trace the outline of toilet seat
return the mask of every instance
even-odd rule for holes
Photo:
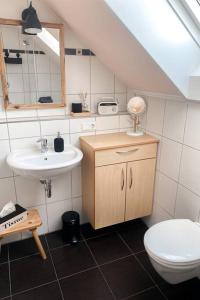
[[[144,240],[144,244],[147,252],[154,260],[163,265],[167,266],[171,268],[175,267],[184,268],[188,266],[196,265],[200,264],[200,224],[192,222],[191,220],[185,219],[175,219],[171,220],[164,221],[153,226],[145,232]]]

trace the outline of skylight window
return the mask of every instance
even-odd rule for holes
[[[194,19],[198,24],[199,26],[200,24],[200,0],[185,0],[185,3],[189,9],[189,10],[192,15],[192,16]]]
[[[200,48],[200,0],[183,0],[179,1],[175,0],[167,0],[170,5],[176,14],[183,24],[190,34],[193,39]]]
[[[37,35],[51,50],[59,56],[60,56],[60,51],[59,42],[49,31],[44,28],[42,28],[42,32],[37,34]]]

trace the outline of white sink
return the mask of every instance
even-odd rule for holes
[[[9,154],[7,158],[7,163],[13,170],[16,174],[28,177],[36,178],[41,179],[48,179],[60,174],[62,174],[69,171],[77,165],[82,159],[83,155],[81,151],[77,148],[71,145],[66,145],[64,151],[58,153],[50,150],[46,153],[42,153],[38,150],[20,150]]]

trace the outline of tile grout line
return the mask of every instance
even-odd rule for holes
[[[187,105],[186,114],[184,127],[183,134],[183,139],[182,144],[180,157],[180,161],[178,170],[177,183],[176,195],[174,205],[174,209],[173,214],[174,212],[174,217],[175,219],[177,205],[178,197],[179,184],[181,184],[180,180],[181,174],[182,160],[183,156],[184,146],[186,144],[184,144],[186,128],[188,119],[188,112],[189,108],[187,103]]]
[[[88,244],[86,240],[84,240],[84,242],[90,253],[100,273],[103,279],[106,284],[106,285],[108,288],[113,298],[114,299],[116,300],[116,298],[112,290],[105,277],[95,257]]]
[[[20,295],[20,294],[28,292],[39,288],[50,284],[58,282],[56,281],[58,280],[54,280],[52,281],[38,285],[31,288],[26,289],[19,292],[13,293],[12,296]]]
[[[119,232],[118,234],[122,241],[132,253],[132,255],[136,260],[140,266],[145,272],[151,280],[153,284],[152,288],[155,287],[157,287],[159,290],[160,292],[160,290],[157,284],[149,273],[144,267],[143,264],[142,265],[139,259],[138,259],[135,253],[134,254],[132,250],[127,243],[121,235]],[[162,294],[163,296],[163,293]],[[166,297],[165,298],[166,300]]]
[[[80,274],[93,270],[98,268],[96,265],[95,266],[87,268],[82,270],[69,275],[63,276],[58,279],[61,280],[67,279]]]
[[[148,271],[147,269],[146,271],[146,269],[137,257],[137,255],[132,252],[132,254],[141,267],[145,272],[151,280],[153,282],[154,286],[158,288],[160,292],[166,300],[168,300],[164,293],[161,290],[159,286],[152,277]],[[119,232],[118,234],[121,239],[131,251],[132,251],[132,250],[123,238]]]
[[[163,295],[165,299],[167,299],[166,297],[160,289],[158,285],[152,277],[148,271],[147,269],[146,271],[146,269],[137,257],[136,253],[133,253],[133,255],[136,260],[142,268],[152,281],[154,283],[155,287],[157,287],[162,295]],[[120,234],[119,235],[122,240],[127,246],[127,247],[131,249],[129,246]]]
[[[45,239],[49,253],[50,258],[53,266],[54,271],[57,281],[59,288],[61,294],[62,300],[64,300],[64,298],[63,291],[62,291],[60,283],[58,277],[54,263],[53,258],[51,254],[51,251],[50,251],[48,242],[46,237],[45,235]]]
[[[139,292],[135,293],[131,295],[121,299],[122,300],[127,300],[133,297],[140,295],[145,292],[151,290],[155,288],[155,286],[151,286],[153,287],[147,288]]]

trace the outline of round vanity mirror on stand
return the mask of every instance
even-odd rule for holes
[[[131,98],[128,103],[127,106],[128,113],[130,114],[132,119],[133,119],[133,130],[127,132],[128,135],[135,136],[140,136],[144,135],[144,133],[140,128],[139,130],[140,121],[139,117],[145,112],[146,108],[146,104],[143,98],[138,96]]]

